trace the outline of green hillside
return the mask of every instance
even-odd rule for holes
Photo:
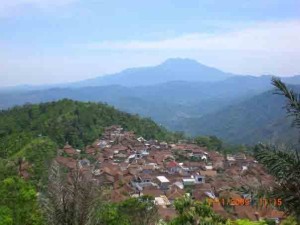
[[[77,148],[81,148],[90,143],[101,136],[105,127],[116,124],[121,125],[124,129],[134,131],[136,134],[148,138],[169,140],[174,138],[174,134],[159,126],[149,119],[140,117],[136,115],[131,115],[127,113],[121,112],[108,105],[96,103],[86,103],[69,100],[59,100],[61,101],[40,104],[26,105],[6,110],[0,112],[0,156],[6,158],[14,155],[19,150],[36,138],[47,137],[59,146],[63,146],[67,142]]]
[[[64,99],[59,101],[40,104],[28,104],[21,107],[16,107],[6,110],[0,112],[0,168],[2,172],[0,176],[0,180],[22,173],[22,167],[26,167],[25,171],[29,172],[31,181],[38,189],[44,188],[48,178],[48,169],[54,157],[56,156],[58,148],[63,146],[67,142],[76,148],[82,148],[101,136],[105,128],[112,125],[121,125],[124,129],[132,131],[148,139],[169,140],[173,140],[181,137],[173,133],[169,132],[164,128],[159,126],[151,120],[119,111],[108,105],[95,103],[86,103]]]
[[[273,91],[269,91],[262,94],[258,95],[240,103],[226,107],[214,113],[209,114],[199,118],[191,118],[179,122],[183,126],[177,128],[193,135],[215,135],[229,142],[235,143],[252,144],[259,142],[267,142],[276,143],[280,142],[291,143],[297,139],[297,133],[296,129],[291,129],[291,121],[286,115],[285,108],[284,110],[285,100],[283,96],[275,95]]]

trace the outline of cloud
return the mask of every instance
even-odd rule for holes
[[[126,41],[105,41],[97,43],[92,43],[87,45],[89,49],[110,50],[234,50],[249,51],[292,52],[300,52],[300,23],[299,19],[294,21],[276,22],[260,22],[250,27],[242,28],[238,30],[219,33],[215,34],[203,33],[193,33],[165,39],[161,40],[147,41],[138,40]]]

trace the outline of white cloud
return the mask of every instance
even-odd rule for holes
[[[203,33],[197,33],[187,34],[172,38],[162,40],[148,41],[144,41],[136,40],[123,42],[105,41],[98,43],[87,44],[90,49],[117,50],[226,50],[259,51],[282,52],[280,51],[289,52],[300,52],[300,20],[295,21],[277,22],[264,22],[255,24],[255,26],[244,28],[239,30],[215,34]]]

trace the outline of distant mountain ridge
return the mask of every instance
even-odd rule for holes
[[[107,75],[87,80],[77,82],[70,84],[73,87],[93,86],[114,85],[119,85],[133,87],[131,86],[153,85],[173,81],[200,81],[205,82],[212,81],[219,81],[235,75],[230,73],[226,73],[214,68],[206,66],[192,59],[173,58],[167,60],[161,64],[157,66],[136,68],[127,69],[115,74]]]
[[[30,85],[30,84],[7,87],[0,87],[0,93],[11,91],[11,92],[20,91],[44,90],[52,88],[73,88],[97,86],[119,85],[127,87],[148,86],[155,85],[177,81],[192,82],[205,82],[210,83],[228,80],[227,82],[233,81],[237,82],[253,80],[259,80],[264,81],[270,79],[272,75],[255,76],[247,75],[242,75],[224,72],[218,69],[204,65],[192,59],[182,58],[171,58],[156,66],[129,68],[114,74],[104,75],[93,78],[75,82],[39,85]],[[292,84],[300,84],[300,75],[288,77],[282,77],[283,81]]]
[[[271,75],[255,76],[246,76],[230,74],[201,64],[194,60],[186,59],[170,59],[157,66],[128,69],[119,73],[73,83],[62,84],[55,86],[30,86],[18,87],[8,90],[0,90],[0,109],[5,109],[17,105],[22,105],[26,103],[36,103],[54,101],[65,98],[82,101],[105,102],[123,111],[134,114],[138,114],[145,117],[150,117],[157,122],[175,131],[184,131],[190,135],[207,134],[218,135],[233,142],[248,142],[251,138],[246,137],[249,135],[253,137],[261,132],[262,127],[255,127],[256,133],[244,132],[245,138],[237,138],[240,130],[240,125],[253,123],[242,119],[257,119],[264,106],[260,106],[257,111],[258,115],[248,115],[246,105],[253,105],[251,99],[262,94],[261,98],[265,99],[264,93],[269,91],[273,88],[271,84]],[[275,122],[279,127],[284,119],[272,116],[279,113],[274,109],[268,117],[273,120],[265,120],[267,126]],[[281,78],[285,82],[291,84],[300,84],[300,76]],[[222,124],[234,123],[234,131],[222,130]],[[244,110],[238,110],[237,104],[243,104]],[[261,133],[262,138],[267,137],[266,133]],[[239,117],[240,124],[233,118]],[[232,134],[231,136],[225,135],[223,131]],[[273,102],[280,108],[280,102]],[[227,117],[220,117],[223,111]],[[260,139],[257,135],[252,141]],[[214,118],[218,119],[219,127]],[[234,112],[229,113],[231,107]]]
[[[289,144],[296,144],[298,140],[298,133],[297,129],[291,127],[291,118],[287,116],[286,110],[284,108],[286,103],[284,97],[279,95],[275,95],[273,91],[268,91],[239,103],[224,107],[222,109],[206,115],[200,118],[190,118],[177,121],[177,125],[183,127],[178,127],[175,129],[180,129],[193,135],[215,135],[228,141],[233,143],[256,144],[258,141],[275,143],[280,142],[285,142]],[[294,85],[292,88],[299,93],[300,89],[300,85]]]

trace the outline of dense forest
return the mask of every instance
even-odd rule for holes
[[[121,125],[124,129],[132,131],[148,139],[169,140],[176,137],[176,135],[159,126],[149,119],[145,118],[141,118],[137,115],[131,115],[127,113],[121,112],[108,105],[96,103],[86,103],[64,99],[60,101],[40,104],[28,104],[21,107],[15,107],[9,110],[0,111],[0,130],[1,156],[5,158],[13,155],[17,150],[22,148],[32,140],[36,138],[47,136],[59,146],[63,145],[67,142],[76,148],[81,148],[90,143],[101,136],[105,127],[116,124]]]

